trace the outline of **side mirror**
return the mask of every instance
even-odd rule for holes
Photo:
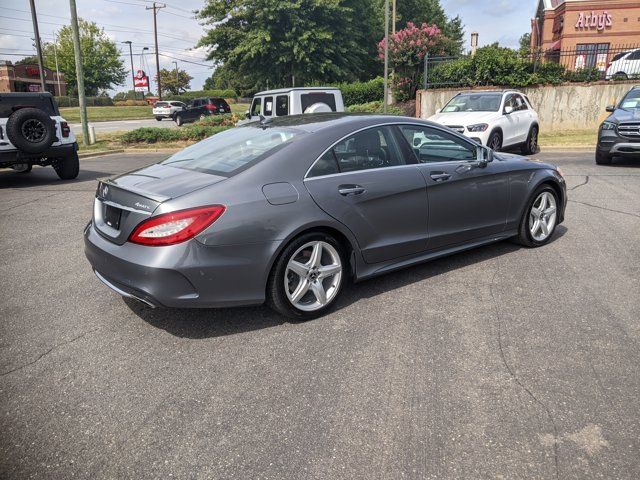
[[[504,114],[511,114],[513,111],[513,107],[509,106],[506,106],[504,109]]]
[[[250,119],[251,117],[250,111],[248,109],[244,112],[246,113],[244,114],[247,119]]]
[[[606,107],[606,111],[609,112],[614,112],[615,110],[615,105],[609,105],[607,106]]]

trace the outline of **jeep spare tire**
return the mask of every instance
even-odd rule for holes
[[[6,132],[9,139],[16,148],[27,153],[41,153],[51,146],[56,139],[55,121],[51,119],[47,113],[37,108],[23,108],[16,111],[8,117],[6,128]]]
[[[325,113],[332,112],[332,110],[330,106],[326,104],[321,102],[317,102],[307,107],[303,113],[307,114],[310,113]]]

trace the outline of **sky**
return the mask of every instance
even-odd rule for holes
[[[159,48],[161,68],[174,69],[173,61],[177,61],[179,69],[184,69],[193,77],[191,89],[201,89],[204,80],[212,74],[212,62],[206,60],[206,50],[193,48],[206,29],[189,13],[202,7],[204,0],[170,0],[158,15]],[[530,30],[530,19],[535,13],[536,0],[440,0],[448,16],[460,15],[466,30],[467,43],[472,30],[479,33],[479,46],[497,41],[504,46],[516,47],[520,36]],[[126,68],[130,66],[128,46],[120,43],[127,40],[133,41],[134,69],[139,69],[142,48],[146,46],[153,52],[153,14],[144,9],[152,4],[151,0],[76,0],[79,17],[101,25],[109,37],[121,46]],[[28,0],[0,0],[0,60],[16,60],[36,52],[32,44],[33,31]],[[36,0],[40,34],[44,41],[52,40],[55,33],[62,25],[69,22],[69,0]],[[155,58],[151,55],[146,56],[151,71],[155,71]],[[115,91],[130,89],[130,74],[124,86],[116,87]]]

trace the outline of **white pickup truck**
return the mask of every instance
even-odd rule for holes
[[[246,111],[245,116],[250,121],[259,120],[261,117],[265,119],[289,115],[328,112],[344,112],[344,105],[341,91],[334,87],[296,87],[271,90],[259,92],[253,98],[250,109]]]

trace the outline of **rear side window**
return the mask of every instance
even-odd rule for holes
[[[231,129],[214,135],[183,150],[165,160],[160,164],[184,169],[226,176],[233,174],[251,164],[267,157],[275,151],[283,146],[302,132],[292,129],[284,129],[243,127]]]
[[[338,163],[335,155],[333,149],[330,149],[314,164],[312,168],[309,172],[308,177],[314,177],[333,174],[339,173]]]
[[[302,112],[304,113],[306,109],[313,105],[317,103],[323,103],[327,105],[331,108],[331,111],[335,112],[336,110],[335,96],[331,93],[321,92],[309,92],[301,95],[301,100]]]
[[[7,118],[15,111],[22,108],[37,108],[44,111],[51,116],[57,116],[59,113],[56,105],[51,97],[37,94],[31,95],[4,96],[0,94],[0,118]]]
[[[267,116],[272,116],[273,112],[273,97],[269,96],[270,97],[265,97],[264,102],[264,115]]]
[[[640,60],[640,50],[637,50],[633,52],[625,59],[628,60]]]
[[[286,95],[281,95],[276,97],[276,116],[285,116],[289,114],[289,97]]]

